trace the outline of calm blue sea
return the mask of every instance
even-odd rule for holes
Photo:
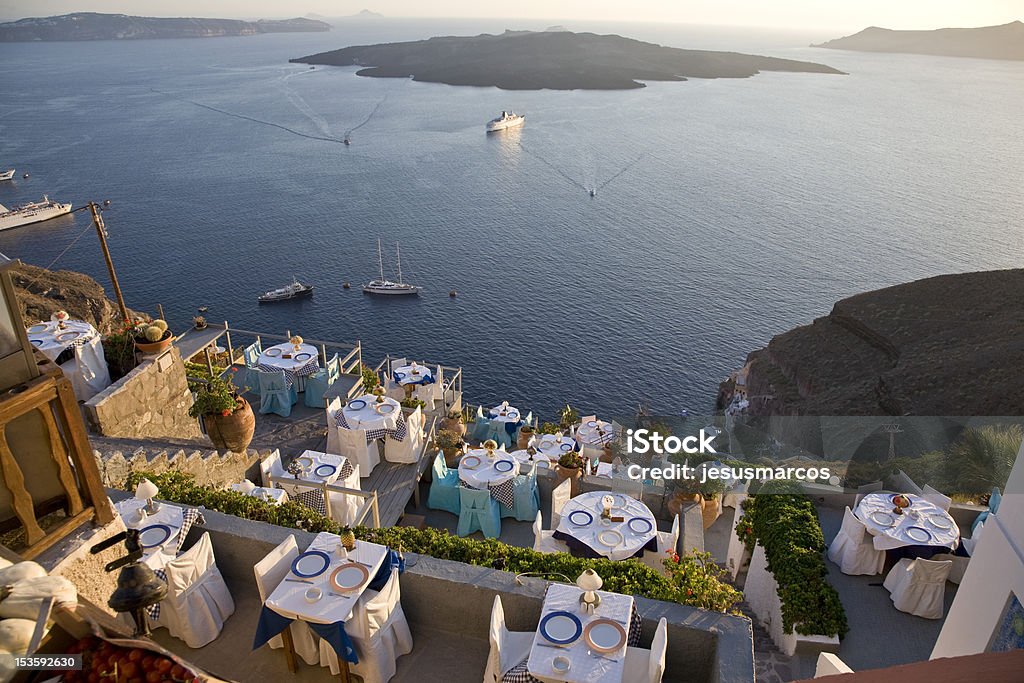
[[[764,74],[751,79],[659,83],[626,92],[511,92],[356,77],[353,69],[289,65],[287,59],[346,45],[542,26],[523,21],[381,21],[339,25],[332,33],[193,40],[0,45],[0,168],[17,167],[19,180],[0,186],[0,203],[11,205],[49,195],[64,201],[112,200],[106,217],[114,260],[130,307],[151,311],[161,302],[173,327],[182,329],[201,304],[238,327],[338,340],[361,339],[370,361],[390,352],[465,367],[468,399],[492,403],[505,399],[548,416],[568,400],[587,412],[622,414],[643,402],[662,413],[710,410],[717,383],[774,335],[828,313],[834,300],[862,291],[943,273],[1021,266],[1024,249],[1024,63],[848,53],[804,47],[833,34],[774,33],[679,26],[569,24],[570,29],[617,32],[674,46],[737,50],[819,61],[850,75]],[[45,266],[87,229],[85,213],[0,235],[0,252]],[[416,300],[379,300],[341,287],[376,275],[376,238],[385,240],[385,267],[393,270],[395,241],[401,241],[405,276],[426,289]],[[56,264],[107,280],[95,235],[87,232]],[[317,285],[313,300],[259,308],[255,297],[296,275]],[[522,130],[488,137],[482,125],[504,108],[527,114]],[[185,100],[284,126],[294,132],[218,113]],[[356,127],[352,147],[314,138],[340,138]]]

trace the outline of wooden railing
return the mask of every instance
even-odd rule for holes
[[[96,461],[93,455],[72,386],[57,367],[52,370],[4,394],[0,402],[0,475],[10,496],[12,512],[24,530],[26,547],[17,550],[25,558],[35,557],[92,519],[103,526],[114,519],[114,513],[105,492]],[[64,508],[65,518],[45,531],[39,520],[60,508]],[[32,490],[47,492],[48,500],[35,502],[26,484],[26,469],[31,476]],[[54,467],[44,467],[37,456],[46,452]],[[18,455],[12,449],[12,441],[18,444]],[[38,419],[25,416],[35,413]]]
[[[276,485],[280,488],[286,488],[294,486],[301,486],[313,489],[319,489],[323,492],[327,518],[332,519],[329,493],[350,495],[363,498],[364,502],[360,505],[355,518],[349,525],[353,526],[364,525],[368,515],[371,515],[372,528],[380,528],[380,515],[376,491],[363,491],[321,481],[309,480],[288,476],[276,476],[272,475],[268,477],[271,486]]]
[[[319,346],[320,364],[325,365],[328,359],[327,348],[336,349],[344,354],[339,353],[341,370],[341,374],[358,374],[362,363],[361,344],[358,340],[353,344],[315,340],[311,339],[304,339],[304,343]],[[264,338],[274,340],[278,343],[283,342],[288,342],[292,336],[290,330],[282,335],[231,328],[225,320],[224,326],[228,355],[232,362],[236,359],[235,348],[232,339],[232,334],[252,337],[261,343]]]

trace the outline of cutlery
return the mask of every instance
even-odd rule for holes
[[[314,582],[310,580],[303,579],[297,578],[286,578],[283,580],[291,582],[298,582],[312,585]]]

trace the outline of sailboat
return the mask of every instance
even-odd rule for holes
[[[398,295],[417,295],[422,288],[414,285],[402,282],[400,250],[399,246],[396,242],[397,263],[398,271],[398,281],[396,282],[385,279],[384,275],[381,248],[381,242],[378,238],[378,256],[380,271],[380,275],[379,279],[373,280],[363,287],[363,292],[371,294]]]

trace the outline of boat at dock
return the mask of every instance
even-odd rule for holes
[[[11,169],[0,173],[0,181],[5,181],[10,180],[14,177],[15,169]]]
[[[44,195],[42,202],[32,202],[10,210],[0,203],[0,230],[11,229],[51,219],[70,213],[72,208],[72,204],[55,202]]]
[[[380,274],[379,279],[371,281],[363,287],[363,292],[371,294],[392,295],[418,295],[422,288],[402,281],[400,250],[399,246],[396,242],[397,264],[398,278],[397,282],[389,280],[384,277],[381,247],[381,242],[378,238],[378,257],[380,269]]]
[[[293,279],[293,283],[289,284],[284,287],[269,291],[258,297],[258,303],[268,303],[287,300],[304,297],[312,296],[314,288],[313,285],[301,283],[297,279]]]
[[[516,114],[510,111],[502,111],[500,116],[490,121],[486,124],[486,128],[487,132],[493,132],[523,125],[525,121],[525,116]]]

